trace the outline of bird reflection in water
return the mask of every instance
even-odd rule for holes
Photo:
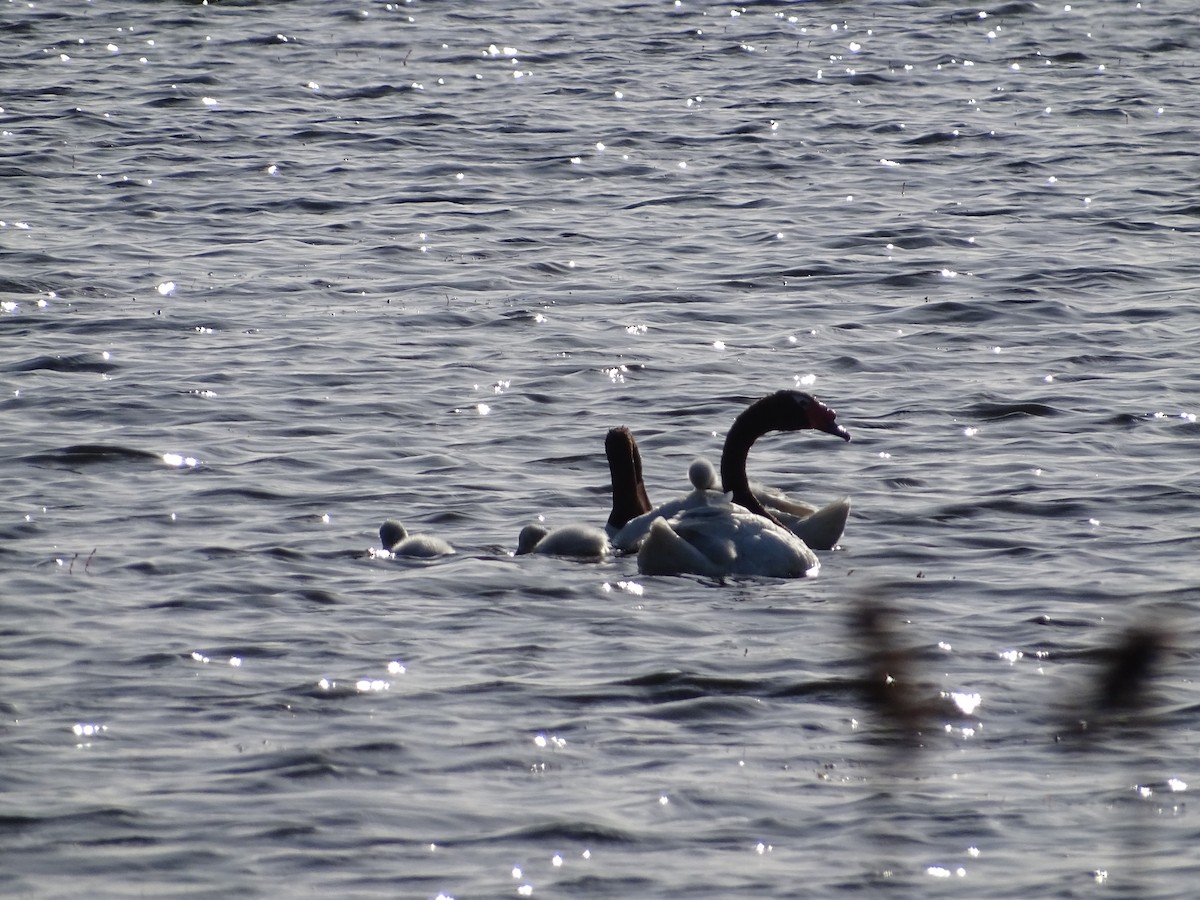
[[[1068,735],[1084,739],[1098,737],[1099,733],[1112,730],[1144,727],[1153,721],[1156,702],[1154,684],[1161,674],[1171,650],[1166,629],[1159,624],[1156,615],[1122,630],[1111,643],[1087,655],[1095,658],[1096,668],[1080,693],[1085,699],[1082,716],[1077,705],[1064,716],[1067,724],[1064,730]]]
[[[903,644],[896,623],[899,615],[890,607],[876,600],[861,600],[851,614],[850,630],[866,668],[858,683],[861,700],[872,713],[884,732],[902,739],[902,744],[920,746],[929,732],[953,730],[948,722],[971,716],[982,702],[978,693],[939,690],[920,678],[919,647]]]

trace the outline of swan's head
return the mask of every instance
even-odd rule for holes
[[[389,551],[408,537],[407,529],[398,521],[394,520],[387,520],[380,526],[379,533],[382,548]]]
[[[636,441],[630,429],[625,426],[610,428],[607,434],[605,442],[606,454],[610,460],[619,459],[622,463],[627,462],[634,467],[640,462],[640,456]]]
[[[840,437],[846,441],[851,441],[851,436],[836,420],[836,411],[805,392],[790,390],[783,390],[766,399],[778,407],[777,429],[788,431],[810,428]]]
[[[536,547],[549,532],[547,528],[539,524],[532,523],[523,527],[518,538],[518,543],[515,555],[524,555],[533,552]]]
[[[711,462],[706,459],[697,458],[690,466],[688,472],[689,481],[697,491],[715,490],[717,486],[717,474]]]

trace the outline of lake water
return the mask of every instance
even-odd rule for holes
[[[0,368],[0,611],[0,892],[12,897],[1075,897],[1174,898],[1193,892],[1200,870],[1188,801],[1200,778],[1196,717],[1200,377],[1199,20],[1186,0],[1061,3],[628,3],[6,2],[0,9]],[[749,460],[754,476],[812,500],[854,498],[847,534],[813,580],[641,577],[631,557],[596,564],[510,555],[524,523],[605,522],[609,501],[604,432],[625,423],[639,436],[652,500],[683,493],[691,459],[717,456],[732,418],[755,397],[798,386],[836,408],[852,443],[809,432],[765,436]],[[370,557],[385,517],[452,541],[459,553],[430,563]],[[1119,654],[1133,627],[1152,628],[1149,649]],[[878,656],[906,676],[880,697]],[[863,625],[862,604],[880,604],[883,624]]]

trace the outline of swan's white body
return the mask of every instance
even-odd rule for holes
[[[832,550],[843,534],[851,507],[850,498],[844,497],[820,508],[795,499],[776,489],[755,484],[750,487],[756,499],[788,530],[797,536],[812,550]],[[716,472],[711,463],[703,459],[697,459],[690,466],[688,475],[694,490],[629,521],[624,527],[611,534],[613,547],[624,553],[636,552],[649,533],[652,522],[657,518],[669,519],[686,510],[716,505],[729,500],[729,495],[719,492]]]
[[[638,572],[647,575],[695,574],[713,577],[740,575],[787,578],[816,574],[820,564],[817,557],[807,545],[788,530],[731,502],[725,502],[689,508],[670,519],[655,518],[638,552]]]
[[[551,530],[539,524],[525,525],[519,535],[516,556],[532,553],[591,560],[601,560],[608,556],[611,550],[608,537],[604,530],[590,525],[574,524],[559,527]]]
[[[388,554],[393,557],[430,558],[454,554],[455,550],[448,542],[433,536],[421,534],[410,535],[402,524],[395,520],[387,520],[380,526],[380,536],[382,552],[376,555]]]

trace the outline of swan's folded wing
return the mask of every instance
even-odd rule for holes
[[[811,548],[817,550],[831,550],[835,548],[843,535],[851,508],[851,501],[847,496],[832,502],[806,517],[798,518],[777,514],[785,526]]]
[[[751,483],[751,490],[755,498],[767,509],[774,513],[784,513],[791,516],[802,518],[809,516],[818,511],[818,507],[801,500],[792,497],[785,492],[775,488],[756,483]]]
[[[674,530],[667,520],[657,516],[652,522],[638,552],[638,569],[642,575],[662,575],[695,574],[719,578],[726,571]]]
[[[689,508],[668,522],[676,534],[702,555],[716,571],[722,574],[731,573],[738,555],[737,538],[737,522],[740,510],[729,504]]]
[[[621,553],[634,553],[639,550],[649,532],[652,522],[661,516],[656,510],[633,518],[619,529],[610,534],[610,540],[614,548]]]
[[[727,495],[714,491],[695,490],[690,493],[667,502],[653,510],[633,519],[611,536],[611,542],[614,548],[623,553],[637,552],[646,538],[655,519],[661,518],[671,520],[686,511],[707,506],[718,507],[727,504]]]

